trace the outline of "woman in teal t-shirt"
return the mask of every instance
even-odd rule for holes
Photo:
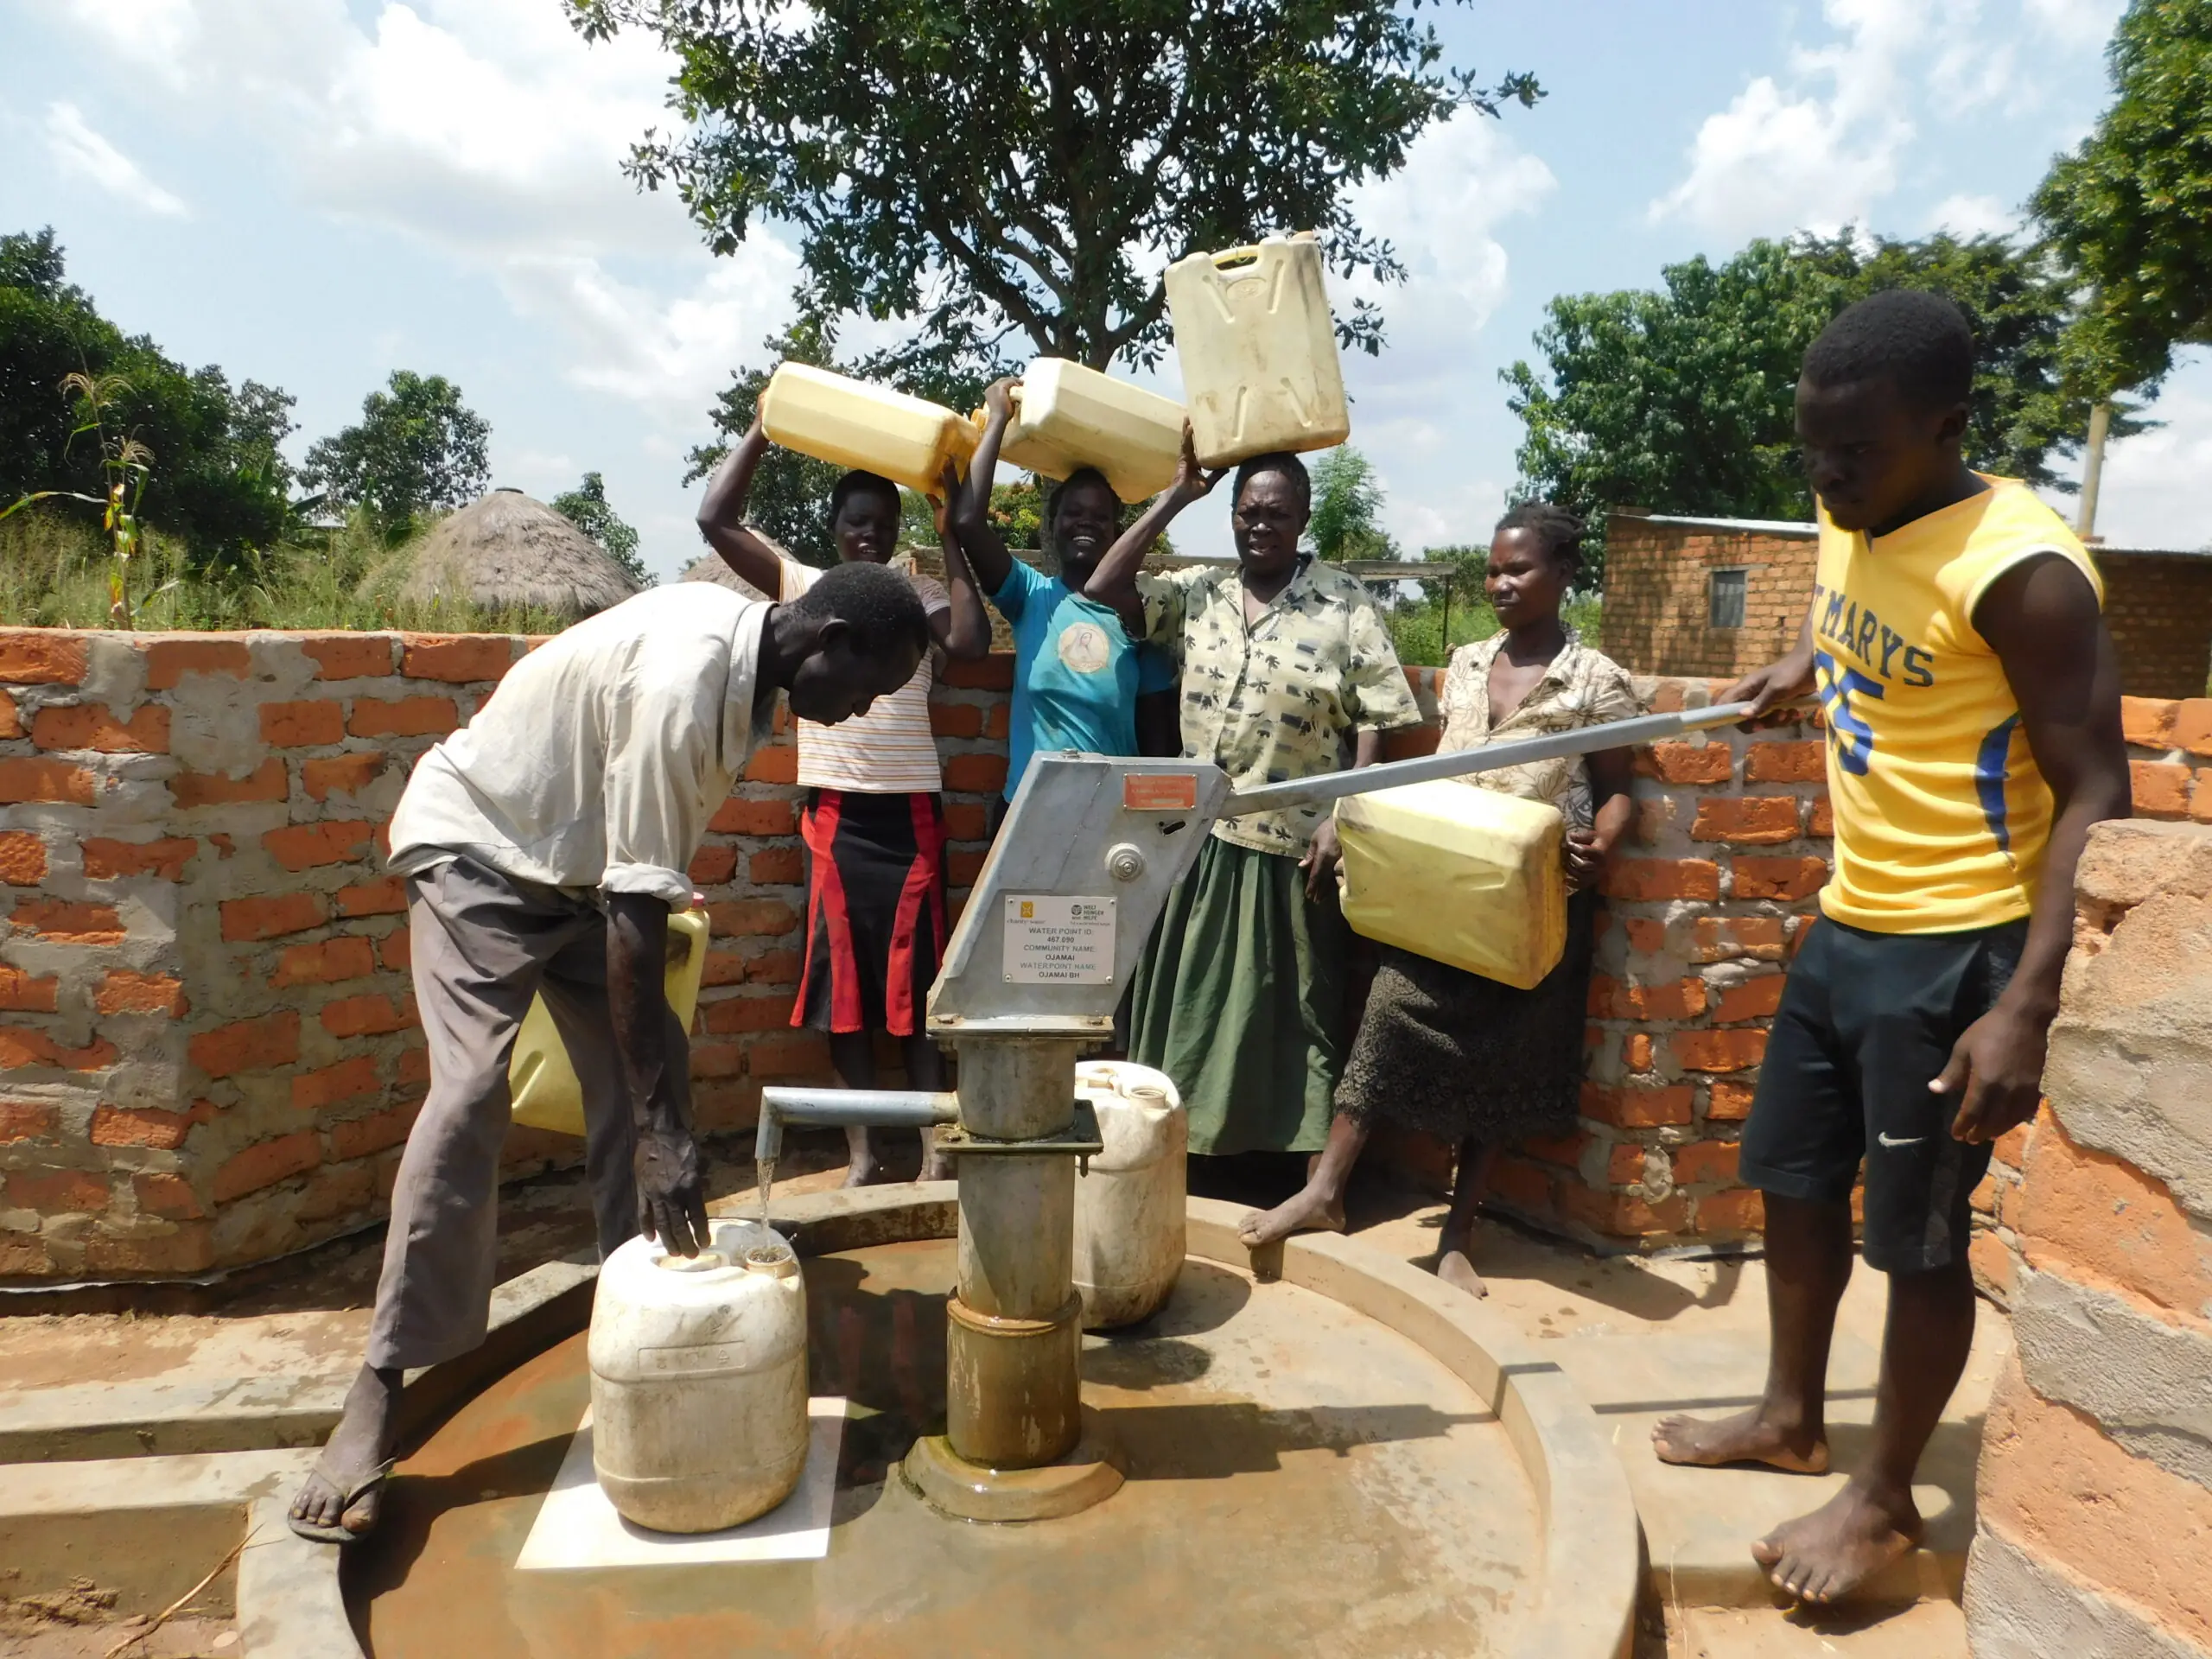
[[[1083,588],[1120,531],[1121,501],[1097,470],[1083,467],[1049,492],[1043,522],[1043,542],[1057,556],[1058,575],[1047,575],[1014,558],[989,520],[988,511],[997,458],[1019,383],[1009,378],[986,390],[986,426],[949,520],[948,564],[961,556],[1014,632],[1016,664],[1009,728],[1007,778],[993,823],[1013,798],[1034,753],[1075,749],[1108,755],[1176,754],[1181,751],[1174,693],[1178,675],[1173,658],[1152,645],[1131,643],[1113,610],[1084,595]]]

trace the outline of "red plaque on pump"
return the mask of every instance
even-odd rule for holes
[[[1123,810],[1136,811],[1195,811],[1198,800],[1198,777],[1189,772],[1167,773],[1128,773],[1123,777]]]

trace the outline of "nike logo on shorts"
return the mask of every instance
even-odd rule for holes
[[[1919,1144],[1925,1137],[1895,1138],[1885,1132],[1878,1132],[1878,1138],[1879,1144],[1885,1148],[1897,1148]]]

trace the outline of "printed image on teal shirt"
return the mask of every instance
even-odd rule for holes
[[[1114,611],[1016,560],[1005,582],[990,598],[1014,632],[1016,664],[1009,732],[1009,762],[1005,796],[1011,800],[1035,753],[1073,749],[1113,756],[1137,753],[1134,707],[1138,696],[1172,688],[1176,677],[1173,660],[1154,647],[1131,644]]]

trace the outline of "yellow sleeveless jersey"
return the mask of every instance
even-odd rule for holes
[[[2080,543],[2057,516],[2018,480],[1991,478],[1989,490],[1916,520],[1878,539],[1836,529],[1822,513],[1812,618],[1815,678],[1827,736],[1827,773],[1835,829],[1834,875],[1820,897],[1824,913],[1847,925],[1888,934],[1944,932],[1994,925],[2028,915],[2054,815],[2052,796],[2031,755],[2003,665],[1972,623],[1975,607],[1995,579],[2027,558],[2054,552],[2075,563],[2103,601],[2102,582]]]

